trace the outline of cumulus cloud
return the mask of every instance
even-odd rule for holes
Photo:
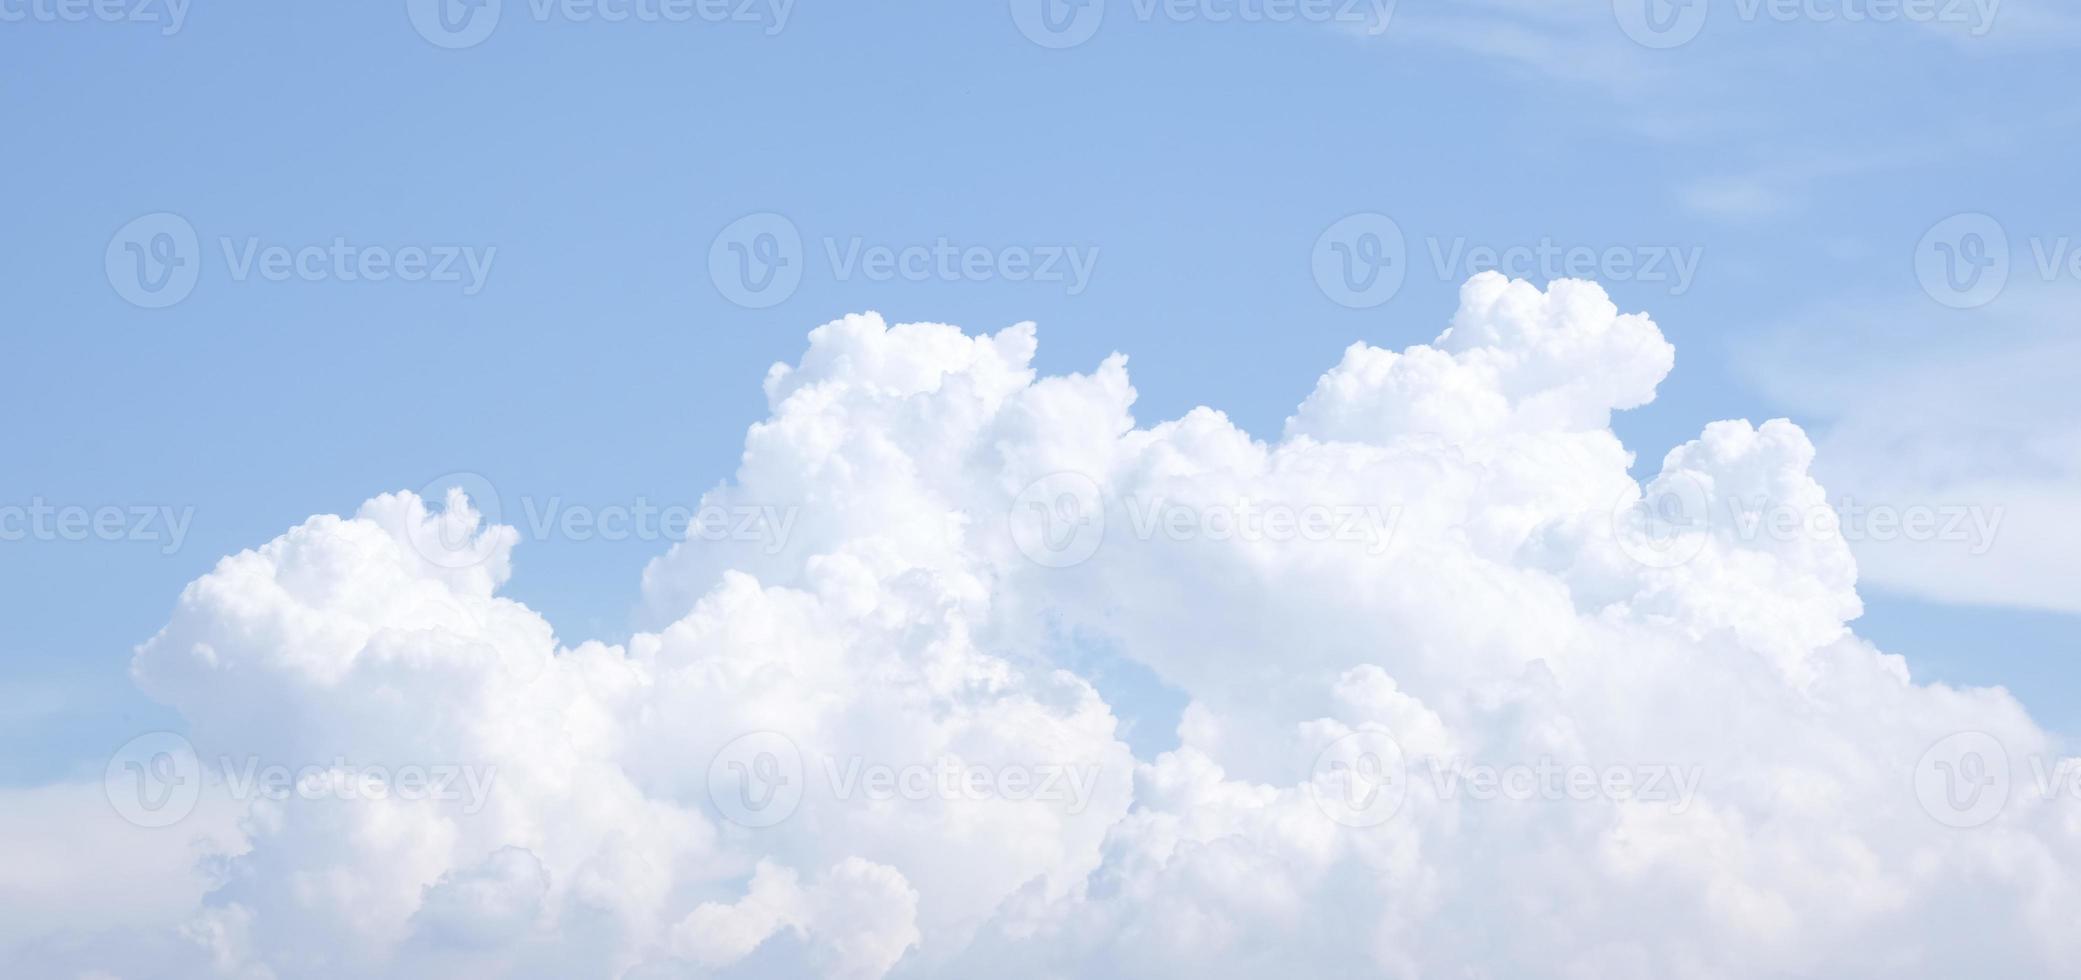
[[[726,966],[740,961],[784,929],[809,945],[804,964],[812,968],[785,971],[795,976],[813,971],[824,976],[873,978],[884,975],[920,937],[915,927],[917,895],[899,872],[855,857],[838,864],[822,881],[805,888],[793,871],[762,862],[753,875],[744,898],[734,904],[706,903],[696,908],[674,930],[674,949],[687,959],[707,967]]]
[[[1124,357],[1079,375],[1038,377],[1030,323],[987,336],[855,315],[815,329],[803,359],[768,374],[769,417],[750,429],[737,475],[703,502],[793,509],[785,541],[688,540],[656,559],[641,583],[652,628],[621,644],[561,640],[538,614],[500,595],[517,536],[480,520],[467,499],[384,495],[349,517],[317,516],[194,582],[134,662],[137,682],[188,718],[196,756],[293,767],[275,793],[210,783],[240,806],[240,835],[207,855],[207,880],[157,932],[156,975],[270,977],[1442,975],[1504,976],[2054,975],[2081,954],[2068,920],[2081,898],[2081,809],[2027,784],[2032,761],[2061,766],[2060,749],[2005,692],[1926,686],[1854,633],[1856,567],[1839,532],[1774,535],[1700,518],[1734,502],[1805,507],[1822,498],[1812,443],[1789,421],[1715,423],[1639,485],[1609,415],[1650,401],[1674,354],[1652,322],[1577,281],[1542,289],[1487,273],[1464,286],[1460,310],[1435,342],[1396,352],[1354,345],[1268,442],[1206,407],[1149,427],[1138,424]],[[1096,647],[1135,662],[1187,699],[1171,749],[1136,757],[1120,736],[1145,705],[1112,702],[1069,666]],[[45,972],[128,969],[96,947],[25,942],[7,955]],[[173,848],[190,835],[179,823],[152,839]]]

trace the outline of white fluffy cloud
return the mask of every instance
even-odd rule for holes
[[[1077,376],[1037,378],[1030,324],[989,336],[857,315],[819,327],[799,365],[774,367],[737,476],[706,502],[795,509],[785,541],[689,540],[652,563],[642,585],[655,628],[622,645],[561,641],[535,612],[500,596],[517,534],[479,523],[467,500],[379,496],[350,518],[316,517],[198,579],[135,660],[137,683],[185,714],[199,758],[307,768],[273,795],[214,773],[207,796],[241,808],[241,834],[206,849],[189,891],[167,886],[139,938],[96,944],[21,939],[6,955],[43,973],[263,977],[1442,975],[1616,977],[2056,975],[2080,957],[2081,800],[2033,785],[2033,765],[2060,766],[2059,749],[2004,692],[1923,686],[1854,633],[1856,566],[1839,534],[1761,535],[1689,517],[1732,500],[1812,505],[1814,448],[1792,423],[1716,422],[1640,487],[1608,416],[1650,400],[1674,355],[1656,328],[1584,282],[1534,286],[1483,274],[1435,343],[1396,352],[1354,345],[1269,443],[1210,409],[1140,428],[1124,357]],[[1139,704],[1113,704],[1067,666],[1097,647],[1138,663],[1189,699],[1172,750],[1137,758],[1119,736]],[[178,850],[193,827],[137,832]],[[78,906],[74,935],[113,925]],[[154,942],[148,965],[109,949]]]

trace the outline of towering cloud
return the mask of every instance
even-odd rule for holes
[[[2063,772],[2057,746],[2005,692],[1926,686],[1854,633],[1856,565],[1825,521],[1779,534],[1741,516],[1824,507],[1810,442],[1789,421],[1713,423],[1641,486],[1608,418],[1651,399],[1674,354],[1647,316],[1621,314],[1594,284],[1562,281],[1545,290],[1483,274],[1437,341],[1398,352],[1352,346],[1269,443],[1208,408],[1138,427],[1124,357],[1072,377],[1036,377],[1032,325],[974,338],[951,326],[848,317],[816,329],[801,363],[773,368],[736,477],[703,503],[792,518],[762,534],[687,540],[650,565],[642,589],[654,628],[621,645],[560,640],[537,613],[500,596],[518,534],[480,521],[466,497],[379,496],[350,517],[318,516],[198,579],[134,662],[137,683],[184,714],[216,800],[245,814],[240,839],[207,856],[207,891],[152,948],[170,975],[264,977],[1445,975],[1621,977],[2056,975],[2081,959],[2081,800],[2035,772]],[[13,954],[41,967],[155,975],[93,945],[44,943]],[[1097,659],[1132,663],[1187,703],[1180,717],[1089,676]],[[262,794],[223,758],[307,767],[292,792]],[[1129,751],[1126,723],[1176,728],[1161,750]]]

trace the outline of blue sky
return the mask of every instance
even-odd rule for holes
[[[1930,678],[2009,686],[2052,730],[2081,730],[2075,566],[2029,546],[2068,537],[2077,500],[2071,358],[2073,266],[2060,261],[2081,220],[2075,195],[2074,16],[2060,4],[2008,0],[1987,24],[1849,20],[1827,2],[1782,15],[1714,0],[1695,39],[1664,50],[1635,43],[1609,3],[1407,2],[1380,21],[1178,19],[1168,7],[1109,2],[1089,39],[1052,49],[1021,33],[1015,5],[804,3],[744,8],[756,22],[605,20],[510,0],[482,43],[450,50],[416,31],[406,4],[194,4],[179,24],[64,19],[55,3],[0,2],[0,113],[8,138],[0,278],[7,300],[0,504],[189,514],[180,539],[0,540],[0,778],[19,785],[93,771],[139,726],[180,723],[131,689],[126,667],[191,579],[307,517],[458,472],[481,474],[506,499],[609,505],[691,500],[731,475],[768,365],[797,358],[809,327],[861,309],[984,330],[1037,320],[1043,372],[1088,371],[1112,350],[1129,354],[1145,425],[1207,403],[1267,439],[1353,340],[1400,348],[1435,336],[1479,254],[1591,248],[1638,271],[1649,254],[1696,257],[1684,282],[1597,270],[1621,308],[1650,312],[1679,353],[1658,400],[1615,421],[1645,471],[1712,419],[1791,415],[1855,478],[1908,504],[2020,508],[1985,555],[1937,547],[1880,556],[1901,570],[1867,580],[1861,632]],[[642,568],[666,542],[524,539],[509,593],[544,613],[566,640],[621,637],[644,624],[633,602]],[[489,262],[481,283],[245,273],[239,255],[335,242],[363,251],[473,254]],[[747,215],[779,215],[801,238],[798,287],[761,309],[736,303],[710,274],[719,234]],[[1402,236],[1401,287],[1377,306],[1342,306],[1317,280],[1319,239],[1343,218],[1385,215]],[[193,291],[165,309],[140,308],[115,288],[121,229],[157,213],[177,214],[197,235]],[[878,277],[838,260],[856,250],[951,247],[1088,257],[1088,281],[967,274]],[[1928,256],[1981,256],[1988,237],[1925,240],[1959,213],[1988,215],[2009,246],[2001,292],[1960,310],[1927,284]],[[1972,445],[1962,474],[1915,461]]]

